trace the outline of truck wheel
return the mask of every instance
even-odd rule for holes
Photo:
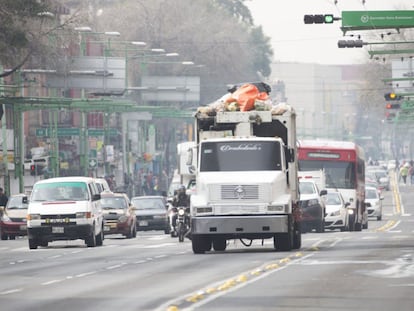
[[[8,239],[8,235],[4,233],[1,233],[1,240],[7,240]]]
[[[192,245],[193,253],[196,254],[204,254],[205,250],[204,250],[202,238],[198,236],[193,236],[192,239]]]
[[[278,233],[274,235],[274,248],[278,251],[288,251],[292,250],[293,242],[292,232],[287,232],[289,233]]]
[[[28,239],[29,245],[29,249],[37,249],[38,246],[36,240],[30,238]]]
[[[226,240],[227,239],[221,238],[216,238],[212,240],[213,249],[216,251],[223,251],[225,250],[227,245]]]
[[[300,223],[296,222],[295,221],[294,227],[293,244],[293,249],[300,249],[301,247],[301,232]]]

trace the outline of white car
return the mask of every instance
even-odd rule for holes
[[[329,230],[339,229],[342,231],[349,231],[349,214],[348,207],[350,203],[344,201],[343,197],[339,191],[328,190],[328,192],[325,198],[326,213],[325,220],[325,229],[331,229]]]
[[[372,187],[365,187],[365,202],[368,214],[368,217],[376,217],[378,221],[382,219],[382,201],[384,198],[378,191],[376,188]]]

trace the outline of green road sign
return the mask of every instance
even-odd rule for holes
[[[57,135],[58,137],[69,136],[79,136],[80,134],[80,129],[78,128],[57,128]],[[105,129],[88,129],[87,134],[88,132],[88,136],[93,136],[95,137],[104,136],[105,132]],[[49,137],[50,135],[50,128],[37,128],[36,131],[36,136],[39,137]],[[115,128],[112,128],[108,129],[109,136],[115,136],[119,133],[118,132]]]
[[[341,29],[346,33],[346,31],[353,30],[359,30],[382,29],[393,28],[397,29],[402,28],[409,28],[414,27],[414,11],[404,10],[405,11],[396,10],[394,11],[343,11],[341,17],[342,25]]]

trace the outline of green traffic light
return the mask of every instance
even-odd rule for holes
[[[324,16],[324,23],[332,23],[334,22],[334,18],[332,14],[327,14],[325,15]]]

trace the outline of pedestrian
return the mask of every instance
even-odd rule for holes
[[[0,187],[0,206],[1,206],[5,207],[8,201],[8,198],[6,194],[4,193],[3,188]]]
[[[410,164],[406,163],[405,164],[401,166],[399,173],[400,173],[400,177],[401,177],[405,185],[406,185],[407,178],[409,170],[409,165]]]

